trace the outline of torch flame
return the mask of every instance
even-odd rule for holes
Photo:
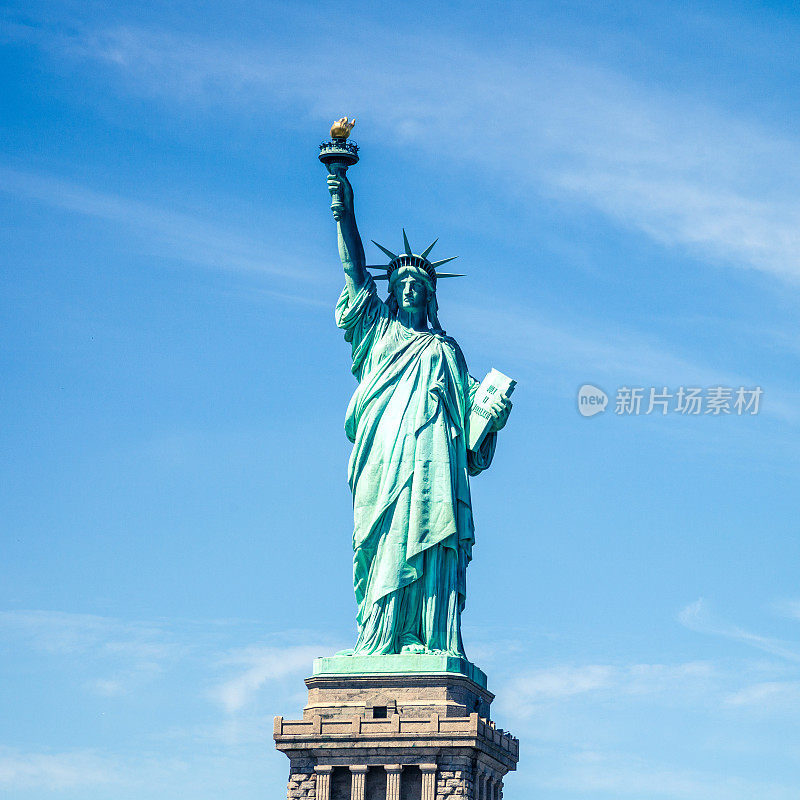
[[[348,117],[343,117],[333,123],[330,133],[332,138],[339,139],[344,139],[348,138],[357,120],[348,121]]]

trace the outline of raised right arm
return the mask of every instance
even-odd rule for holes
[[[335,173],[328,176],[328,187],[332,196],[338,195],[342,203],[334,207],[334,217],[337,223],[338,243],[340,257],[345,275],[345,281],[350,301],[354,300],[356,295],[366,282],[367,276],[365,254],[362,241],[355,221],[353,190],[344,172],[335,168]]]

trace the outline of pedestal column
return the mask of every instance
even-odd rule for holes
[[[314,771],[316,774],[316,800],[330,800],[330,782],[333,766],[315,766]]]
[[[436,792],[436,777],[437,765],[435,764],[420,764],[420,769],[422,773],[422,785],[421,800],[435,800]]]
[[[492,800],[501,800],[502,792],[502,781],[498,778],[493,779],[493,793]]]
[[[482,768],[477,768],[475,780],[475,794],[476,800],[487,800],[486,788],[487,780],[487,776],[485,770]]]
[[[386,796],[386,800],[400,800],[400,790],[402,766],[399,764],[384,765],[387,775]]]
[[[369,767],[365,765],[349,766],[351,774],[351,800],[365,800],[365,777]]]

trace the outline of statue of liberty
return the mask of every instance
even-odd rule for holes
[[[356,224],[352,189],[344,169],[334,166],[328,178],[345,281],[334,315],[352,349],[352,371],[359,383],[346,412],[345,432],[354,446],[349,464],[349,480],[354,502],[354,578],[359,635],[354,648],[339,655],[427,653],[465,657],[459,621],[465,604],[467,567],[474,541],[469,479],[491,466],[498,432],[505,426],[512,402],[502,393],[489,407],[489,432],[475,452],[467,448],[467,421],[479,382],[470,376],[459,344],[442,329],[438,318],[437,281],[451,274],[437,273],[437,267],[452,259],[431,262],[428,258],[433,245],[414,255],[403,230],[404,252],[398,255],[375,243],[391,259],[374,278],[367,270],[364,248]],[[378,295],[375,280],[388,280],[389,295],[383,301]]]

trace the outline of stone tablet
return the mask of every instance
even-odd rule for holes
[[[468,449],[474,452],[479,449],[492,422],[492,417],[489,411],[489,406],[501,393],[507,397],[511,395],[517,382],[497,370],[492,368],[478,388],[475,395],[468,419],[468,432],[467,445]]]

